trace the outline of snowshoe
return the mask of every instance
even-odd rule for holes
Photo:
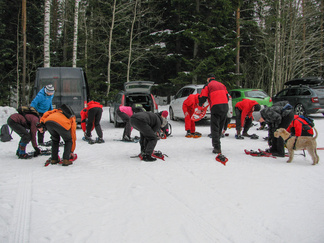
[[[241,140],[245,138],[241,135],[235,135],[236,140],[237,139],[240,139]]]
[[[22,159],[31,159],[33,156],[34,158],[34,156],[27,153],[23,154],[19,154],[19,157],[17,158]]]
[[[250,138],[253,139],[258,139],[260,137],[258,135],[254,134],[250,135]]]
[[[91,138],[82,137],[82,140],[88,142],[90,144],[95,144],[96,142],[96,141],[91,139]]]
[[[232,128],[236,128],[236,123],[229,123],[227,126],[227,128],[231,129]]]
[[[202,134],[198,132],[194,132],[196,133],[193,133],[193,138],[199,138],[203,135]]]
[[[164,161],[164,157],[165,157],[163,153],[160,151],[154,151],[151,156],[155,158],[160,159]]]
[[[223,154],[219,153],[216,157],[215,159],[217,159],[215,160],[221,163],[225,166],[227,161],[228,161],[228,157],[227,159]]]
[[[95,141],[95,143],[105,143],[105,141],[101,138],[97,137]]]

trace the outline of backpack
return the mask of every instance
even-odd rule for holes
[[[13,132],[10,132],[9,125],[7,124],[3,124],[5,125],[2,125],[0,133],[0,138],[1,142],[6,142],[12,140],[11,133]]]
[[[315,126],[314,121],[315,120],[307,116],[301,115],[298,116],[307,122],[309,126],[313,128]]]
[[[69,119],[74,116],[75,116],[75,114],[71,107],[69,105],[63,104],[62,104],[61,108],[60,108],[65,116]]]
[[[170,123],[166,123],[168,124],[162,128],[163,133],[167,136],[166,137],[170,136],[172,133],[172,127]]]
[[[40,116],[36,109],[34,107],[28,106],[21,106],[17,108],[18,113],[24,116],[24,118],[26,114],[32,114],[38,117]]]

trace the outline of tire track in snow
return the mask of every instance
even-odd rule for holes
[[[10,230],[9,243],[25,243],[29,242],[30,225],[31,217],[31,206],[32,184],[32,167],[26,167],[22,168],[19,174],[20,176],[18,181],[18,185],[16,198],[14,206],[13,218],[11,223]]]

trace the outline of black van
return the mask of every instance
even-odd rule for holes
[[[55,90],[53,101],[53,108],[60,108],[62,104],[66,104],[72,107],[72,108],[75,113],[77,122],[80,123],[81,121],[80,111],[84,108],[89,100],[89,90],[87,81],[86,76],[82,69],[83,68],[61,67],[51,67],[47,68],[38,68],[37,70],[34,88],[33,99],[41,89],[48,84],[54,84]]]

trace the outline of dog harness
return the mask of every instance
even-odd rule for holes
[[[296,138],[294,142],[293,149],[294,150],[296,150],[296,145],[298,137],[299,136],[293,136]],[[285,146],[286,144],[290,138],[294,137],[290,135],[289,138],[284,141]]]

